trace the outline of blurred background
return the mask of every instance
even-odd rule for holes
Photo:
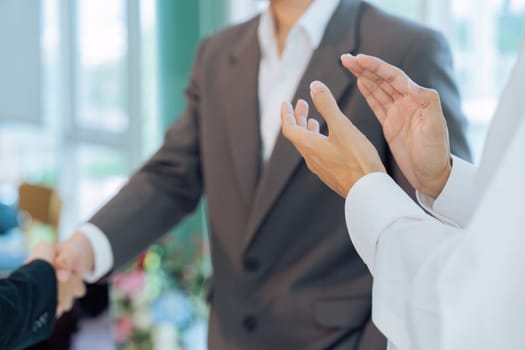
[[[166,126],[174,121],[183,107],[183,92],[199,40],[226,25],[246,20],[268,6],[264,0],[0,0],[0,119],[0,269],[4,274],[21,262],[28,247],[42,236],[52,240],[66,237],[120,188],[130,173],[159,146]],[[143,254],[137,261],[111,281],[109,311],[103,305],[92,312],[76,312],[74,327],[68,331],[74,349],[186,349],[205,349],[207,308],[205,300],[206,282],[211,273],[207,243],[205,207],[201,206],[200,211],[170,235]],[[476,162],[479,158],[486,130],[519,48],[521,34],[525,24],[525,0],[372,0],[375,4],[389,11],[435,27],[446,35],[453,49],[456,75],[462,93],[464,110],[470,121],[469,132]]]

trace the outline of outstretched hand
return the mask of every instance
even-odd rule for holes
[[[445,185],[451,170],[451,158],[446,121],[443,115],[439,95],[435,90],[423,88],[410,79],[403,71],[375,57],[364,55],[353,56],[345,53],[342,57],[342,64],[357,77],[359,89],[382,125],[385,138],[389,145],[393,155],[401,170],[415,189],[430,196],[437,197]]]
[[[303,100],[299,100],[294,110],[288,102],[283,103],[281,113],[283,135],[292,142],[304,159],[309,169],[318,176],[324,183],[341,196],[345,197],[353,185],[362,177],[373,172],[386,172],[375,147],[370,142],[352,123],[340,110],[335,99],[328,88],[323,83],[316,81],[311,84],[311,95],[315,106],[327,123],[328,129],[328,136],[321,134],[319,128],[319,123],[314,119],[308,119],[309,105]]]

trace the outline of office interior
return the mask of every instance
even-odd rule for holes
[[[5,275],[21,263],[32,245],[41,238],[56,241],[66,238],[83,222],[117,192],[132,172],[161,145],[164,132],[184,108],[184,92],[199,41],[228,25],[242,22],[267,9],[267,0],[40,0],[36,1],[2,0],[0,6],[0,117],[0,273]],[[64,331],[74,349],[206,349],[208,307],[205,298],[207,282],[212,273],[209,255],[205,200],[197,213],[148,249],[135,261],[112,277],[108,288],[97,292],[110,296],[102,304],[94,306],[92,315],[74,318],[75,327]],[[525,0],[371,0],[375,5],[393,13],[431,26],[445,35],[452,48],[456,78],[461,92],[463,110],[469,121],[468,134],[475,162],[479,161],[487,128],[520,47],[521,34],[525,25]]]

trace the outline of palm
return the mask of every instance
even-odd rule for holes
[[[442,188],[450,170],[450,156],[446,126],[437,92],[420,87],[400,70],[376,58],[369,56],[361,55],[357,57],[346,56],[342,63],[358,78],[358,85],[360,90],[382,125],[385,137],[399,166],[413,187],[428,194],[437,195]]]
[[[442,170],[449,158],[442,155],[448,154],[448,145],[445,126],[439,106],[430,104],[421,106],[410,94],[396,100],[387,110],[382,124],[384,135],[399,166],[411,184],[417,189],[422,189],[425,183],[430,180]]]

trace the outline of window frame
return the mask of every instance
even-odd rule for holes
[[[63,129],[63,145],[65,149],[71,149],[82,144],[89,144],[103,146],[123,152],[126,156],[130,168],[137,166],[142,158],[142,136],[140,130],[142,110],[141,73],[141,31],[140,8],[139,0],[126,0],[126,6],[127,50],[125,62],[126,67],[125,72],[124,85],[126,89],[126,112],[128,116],[129,124],[128,129],[120,133],[107,131],[92,130],[81,126],[78,122],[78,96],[80,88],[78,82],[79,69],[78,44],[78,19],[77,6],[78,0],[59,0],[61,66],[65,68],[62,70],[60,98]]]

